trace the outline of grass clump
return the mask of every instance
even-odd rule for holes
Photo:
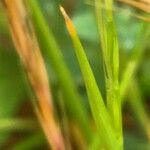
[[[114,7],[114,0],[94,0],[94,2],[87,1],[90,5],[94,5],[94,11],[99,37],[100,48],[97,46],[101,51],[102,65],[99,69],[103,70],[105,85],[98,85],[97,79],[89,60],[87,52],[88,47],[84,48],[78,33],[71,19],[62,6],[60,6],[59,13],[64,20],[68,31],[65,35],[69,33],[70,36],[68,42],[71,38],[70,45],[73,45],[83,80],[83,88],[85,85],[85,90],[82,91],[78,88],[76,83],[69,68],[63,52],[56,37],[58,37],[48,25],[40,7],[42,4],[35,0],[20,1],[2,0],[3,8],[7,18],[13,43],[20,60],[30,86],[29,90],[32,92],[31,97],[34,111],[42,128],[50,149],[57,150],[71,150],[75,149],[102,150],[124,150],[124,141],[126,141],[123,130],[123,120],[125,116],[122,112],[125,102],[128,103],[136,119],[141,126],[149,142],[150,140],[150,119],[144,105],[142,92],[136,76],[136,72],[142,59],[144,56],[150,33],[148,24],[142,22],[142,28],[138,33],[133,47],[129,55],[129,60],[125,62],[125,69],[120,66],[122,62],[121,57],[121,48],[118,36],[116,23],[114,15],[115,9],[122,10],[117,7]],[[43,136],[38,127],[33,119],[5,119],[1,119],[1,129],[9,132],[14,131],[23,131],[32,132],[31,136],[25,137],[17,144],[15,143],[12,149],[33,149],[40,145],[40,141],[45,144]],[[57,87],[54,87],[53,82],[49,82],[49,76],[52,77],[48,73],[46,67],[46,62],[48,68],[50,66],[55,75]],[[90,107],[89,112],[83,100],[84,91],[87,93],[88,103]],[[48,59],[47,63],[44,59],[44,54]],[[107,88],[102,92],[102,86]],[[135,17],[141,16],[134,13]],[[1,27],[5,25],[0,22]],[[142,40],[143,45],[138,41]],[[0,49],[6,47],[2,45]],[[92,116],[89,115],[91,111]]]

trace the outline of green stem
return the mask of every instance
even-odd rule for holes
[[[105,148],[109,150],[115,150],[113,149],[120,150],[121,146],[120,148],[120,143],[118,143],[118,142],[115,136],[116,136],[111,123],[110,120],[110,116],[106,108],[100,91],[97,85],[96,81],[89,63],[86,55],[84,51],[83,47],[77,34],[73,24],[72,23],[72,22],[68,16],[65,12],[63,8],[61,6],[61,11],[65,19],[67,28],[71,37],[75,50],[75,51],[80,67],[84,80],[88,96],[90,105],[95,122],[100,136],[100,140],[102,140],[104,148],[105,150]],[[114,145],[114,144],[116,144],[115,148]]]
[[[95,4],[96,4],[95,8],[97,20],[98,27],[99,31],[100,39],[103,55],[104,68],[105,72],[106,89],[107,105],[108,110],[112,119],[112,123],[114,127],[116,134],[117,140],[118,138],[118,143],[121,143],[123,149],[123,144],[122,125],[122,120],[121,105],[119,89],[119,80],[118,82],[119,74],[119,51],[117,38],[114,21],[113,20],[113,12],[112,5],[113,1],[111,0],[107,0],[105,1],[106,9],[104,10],[102,10],[102,1],[100,0],[95,0]]]
[[[72,78],[71,75],[71,74],[65,62],[61,52],[51,31],[46,22],[40,9],[38,5],[37,0],[30,0],[28,1],[32,12],[32,16],[36,30],[38,34],[39,39],[41,46],[44,51],[48,56],[51,62],[53,69],[55,72],[58,78],[61,89],[63,92],[64,97],[64,101],[68,114],[70,114],[72,119],[76,121],[81,129],[85,137],[89,142],[91,138],[91,130],[88,124],[89,124],[88,115],[83,104],[80,96],[78,93]]]

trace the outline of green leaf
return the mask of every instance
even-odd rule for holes
[[[30,0],[28,1],[32,12],[32,17],[39,40],[39,44],[40,43],[42,48],[48,57],[57,76],[61,89],[63,92],[64,98],[64,102],[68,113],[71,117],[71,119],[75,121],[79,126],[84,135],[87,140],[90,140],[91,136],[91,130],[88,124],[88,115],[86,111],[79,95],[76,88],[73,80],[71,76],[72,76],[65,62],[62,54],[51,31],[46,22],[36,0],[32,1],[33,0]]]
[[[92,113],[100,135],[100,140],[102,140],[105,144],[106,147],[111,150],[112,149],[114,149],[114,142],[116,145],[115,149],[120,149],[119,146],[121,145],[117,145],[117,143],[114,131],[110,123],[110,117],[105,106],[103,99],[99,90],[95,79],[89,63],[83,48],[77,34],[73,25],[71,21],[67,15],[62,7],[60,8],[64,17],[66,21],[66,25],[72,40],[75,50],[76,56],[77,56],[80,67],[85,83],[88,96],[90,105],[91,107]]]
[[[99,30],[100,41],[102,49],[103,58],[106,87],[107,106],[109,114],[110,114],[112,123],[116,133],[117,138],[119,142],[119,143],[123,143],[122,128],[122,120],[121,107],[121,103],[119,93],[119,80],[118,82],[119,74],[119,49],[117,36],[115,26],[113,15],[112,1],[110,0],[106,0],[104,3],[106,7],[107,8],[103,10],[102,8],[103,2],[100,0],[95,0],[95,10],[97,21],[98,28]]]

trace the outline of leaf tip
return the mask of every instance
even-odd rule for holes
[[[62,14],[65,20],[66,24],[68,30],[71,35],[75,35],[76,33],[75,27],[74,26],[71,20],[67,14],[64,8],[60,5],[59,7]]]

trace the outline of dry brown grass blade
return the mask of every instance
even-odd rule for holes
[[[133,13],[127,14],[130,15],[132,17],[142,20],[146,22],[150,22],[150,17],[146,17],[132,12]],[[101,6],[99,6],[99,4],[98,3],[94,4],[94,2],[90,0],[86,0],[85,3],[91,6],[98,7],[100,7],[104,9],[105,9],[107,8],[103,5],[105,4],[101,4]],[[119,7],[115,6],[113,9],[114,12],[119,13],[121,11],[126,11],[126,9]],[[149,5],[148,7],[150,8],[150,4],[150,0],[143,0],[139,1],[139,2],[143,3],[142,2],[148,5]],[[117,0],[124,3],[125,3],[124,0]],[[137,8],[136,6],[132,5],[133,6]],[[130,5],[129,3],[128,5]]]
[[[140,2],[143,2],[147,4],[150,4],[150,0],[140,0]]]
[[[147,1],[147,4],[146,1],[146,0],[141,1],[131,0],[117,0],[119,1],[127,4],[139,9],[147,13],[150,13],[150,4],[148,3],[150,1]]]
[[[138,1],[134,0],[117,0],[119,1],[134,7],[147,13],[150,13],[150,0],[142,0]],[[150,22],[150,17],[146,17],[141,15],[134,14],[131,16],[133,16],[146,22]]]
[[[43,59],[41,55],[33,29],[29,18],[28,18],[26,10],[24,6],[23,0],[2,0],[2,2],[6,11],[12,36],[13,41],[15,45],[17,51],[28,76],[29,81],[31,85],[37,99],[37,102],[35,106],[36,112],[45,134],[47,138],[49,143],[54,150],[61,150],[65,149],[64,146],[63,138],[62,137],[61,132],[54,118],[53,108],[52,101],[52,97],[50,93],[49,83],[48,80],[47,73],[45,68]]]

